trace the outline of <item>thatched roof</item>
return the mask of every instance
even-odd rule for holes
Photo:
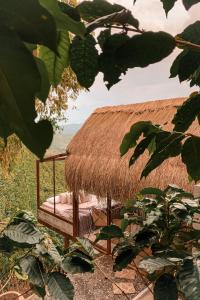
[[[163,188],[170,183],[174,183],[188,190],[192,190],[193,185],[189,183],[186,169],[179,158],[173,158],[168,160],[150,174],[147,178],[140,181],[141,172],[148,158],[148,155],[137,161],[135,165],[130,168],[128,166],[131,151],[122,158],[120,158],[119,147],[124,135],[128,132],[130,128],[135,122],[143,120],[150,120],[157,124],[164,124],[168,122],[163,128],[170,129],[170,123],[177,107],[183,102],[184,98],[173,99],[153,101],[144,103],[100,108],[95,111],[88,119],[72,140],[67,149],[70,153],[66,161],[66,182],[71,189],[83,189],[88,192],[105,197],[108,193],[113,199],[120,200],[124,200],[131,197],[143,187],[151,186]],[[197,134],[200,134],[200,128],[197,123],[194,123],[190,131]]]

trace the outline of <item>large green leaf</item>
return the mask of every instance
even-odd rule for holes
[[[58,4],[60,8],[63,13],[68,15],[69,16],[74,20],[76,21],[80,21],[80,15],[77,8],[76,7],[72,7],[72,6],[66,3],[62,2],[58,2]]]
[[[143,189],[140,191],[141,196],[142,195],[153,195],[164,196],[165,194],[161,189],[150,187],[148,187]]]
[[[87,254],[92,257],[96,256],[95,255],[95,252],[93,247],[89,240],[85,238],[83,238],[77,237],[77,240],[83,249],[86,253]]]
[[[161,271],[168,267],[173,268],[171,269],[175,268],[175,264],[171,262],[167,259],[162,257],[147,257],[140,262],[139,267],[144,270],[148,273],[150,274],[155,272],[156,271]]]
[[[123,237],[123,233],[120,227],[119,227],[115,225],[109,225],[111,226],[106,226],[102,228],[101,229],[99,234],[97,235],[96,242],[100,240],[108,240],[114,238],[118,238]]]
[[[173,157],[177,156],[181,153],[182,147],[181,141],[183,140],[184,136],[184,135],[177,133],[173,133],[168,137],[166,138],[164,142],[162,142],[162,147],[160,146],[153,154],[147,163],[143,171],[142,170],[141,178],[143,177],[147,177],[149,173],[160,165],[162,164],[162,162],[171,157]]]
[[[4,235],[6,236],[13,241],[20,243],[23,243],[32,245],[36,244],[40,242],[41,236],[40,232],[32,225],[28,223],[22,222],[16,225],[9,225],[4,231]]]
[[[40,90],[36,95],[41,101],[45,103],[46,100],[49,94],[50,87],[50,83],[48,74],[44,61],[43,61],[37,57],[35,57],[35,58],[40,75],[41,79],[41,85]],[[50,49],[49,51],[53,53]]]
[[[84,253],[77,252],[73,252],[71,255],[65,258],[64,259],[61,266],[64,271],[65,272],[73,274],[79,273],[94,272],[94,267],[92,261],[88,259],[88,256],[84,255]]]
[[[185,298],[185,300],[199,300],[200,292],[200,277],[199,271],[196,265],[194,265],[192,260],[186,260],[182,267],[181,268],[177,276],[178,284],[179,282],[179,287],[183,293]]]
[[[118,248],[118,253],[115,259],[115,260],[113,267],[113,272],[120,271],[128,266],[138,254],[140,250],[139,249],[138,247],[129,246],[125,246],[125,247]]]
[[[154,300],[178,300],[178,291],[175,279],[171,274],[166,274],[168,273],[161,275],[156,282],[154,288]]]
[[[39,73],[34,58],[30,52],[13,32],[2,26],[0,28],[0,43],[4,46],[0,48],[0,115],[1,123],[3,123],[6,130],[4,135],[1,129],[1,137],[6,138],[6,133],[16,133],[25,145],[33,152],[37,155],[42,158],[46,150],[49,146],[52,140],[53,132],[51,124],[47,121],[42,121],[38,123],[34,123],[37,116],[35,109],[35,97],[41,86],[40,74]]]
[[[118,62],[121,66],[125,66],[128,68],[141,67],[143,68],[149,65],[160,61],[172,53],[176,45],[174,37],[167,33],[162,31],[160,32],[145,32],[141,34],[135,35],[120,47],[119,47],[117,51],[116,56]]]
[[[25,257],[20,260],[19,264],[23,272],[27,274],[30,281],[33,284],[40,287],[44,287],[45,283],[44,284],[43,271],[43,267],[40,261],[35,257],[31,255]]]
[[[200,112],[200,95],[198,94],[193,96],[192,96],[189,98],[178,108],[176,113],[172,121],[172,122],[175,126],[174,127],[174,131],[179,131],[184,132],[188,129],[195,119]]]
[[[62,11],[60,8],[57,0],[39,0],[40,4],[46,8],[52,15],[55,18],[58,30],[62,30],[66,31],[66,30],[71,32],[82,37],[84,36],[85,32],[85,27],[83,23],[75,21],[75,20],[68,15],[62,12]]]
[[[187,10],[191,8],[189,7],[191,7],[196,4],[199,3],[200,3],[200,0],[182,0],[184,5]]]
[[[187,41],[189,41],[193,43],[200,44],[200,21],[196,21],[196,22],[190,25],[186,28],[184,30],[181,34],[177,35],[181,38]]]
[[[75,73],[80,84],[84,87],[88,89],[94,82],[96,76],[98,72],[98,52],[96,48],[95,49],[96,42],[93,36],[92,35],[88,35],[82,40],[77,37],[74,38],[72,44],[71,43],[70,56],[70,64],[72,69]]]
[[[13,250],[14,245],[12,241],[7,237],[6,236],[2,236],[1,238],[0,236],[0,252],[11,253]]]
[[[118,12],[124,9],[124,7],[123,6],[114,4],[115,5],[110,4],[108,1],[102,0],[94,0],[92,1],[82,1],[77,7],[78,10],[82,18],[83,19],[88,22],[91,22],[99,18],[104,16],[109,15],[115,12]]]
[[[87,32],[89,33],[93,31],[98,28],[111,25],[114,24],[119,24],[123,26],[126,24],[130,24],[134,26],[136,28],[138,28],[139,24],[138,20],[134,18],[129,10],[123,9],[122,11],[116,12],[113,13],[102,17],[97,19],[90,23],[86,25]]]
[[[45,63],[47,71],[48,71],[49,79],[50,83],[55,87],[60,83],[61,77],[64,70],[69,64],[69,54],[70,42],[69,33],[66,31],[60,31],[59,34],[58,44],[57,55],[52,51],[46,47],[40,47],[39,56],[44,63]]]
[[[181,52],[174,61],[171,67],[170,72],[171,73],[170,78],[172,78],[178,75],[180,82],[184,81],[185,80],[191,80],[192,78],[191,76],[196,72],[199,67],[200,63],[200,52],[184,50],[184,51]]]
[[[181,155],[182,156],[182,160],[186,165],[188,174],[190,175],[193,180],[198,181],[200,178],[200,166],[199,162],[200,148],[200,138],[196,137],[190,137],[184,143]]]
[[[58,272],[52,272],[54,273],[50,273],[48,277],[47,285],[50,296],[57,300],[73,300],[74,298],[74,288],[68,277],[67,279],[63,274],[62,274]]]
[[[137,140],[139,139],[142,134],[142,133],[146,135],[149,131],[153,131],[155,128],[155,132],[157,130],[155,126],[154,127],[150,121],[140,121],[131,126],[130,130],[124,137],[120,146],[120,150],[121,156],[122,156],[127,153],[129,149],[135,147],[136,145]]]
[[[7,1],[0,0],[0,23],[9,27],[16,31],[25,42],[35,43],[44,45],[55,51],[57,45],[56,41],[57,37],[56,30],[56,26],[53,18],[49,12],[41,6],[37,0],[20,0],[20,2],[17,0],[5,0]]]
[[[102,52],[99,58],[99,71],[103,72],[104,78],[104,82],[106,82],[106,85],[108,89],[121,80],[120,76],[126,73],[127,69],[127,68],[120,65],[119,65],[117,60],[115,56],[116,50],[125,43],[129,39],[128,35],[124,34],[113,34],[109,36],[108,36],[104,42],[103,43],[103,54]]]

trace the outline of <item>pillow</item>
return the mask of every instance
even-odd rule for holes
[[[68,192],[63,193],[59,194],[60,203],[63,204],[72,204],[72,193]]]
[[[107,225],[107,217],[106,212],[105,214],[102,210],[98,209],[97,209],[93,207],[92,210],[92,215],[93,223],[94,223],[96,227],[102,227]]]
[[[54,204],[54,197],[51,197],[47,199],[47,202],[53,204]],[[56,204],[60,203],[60,199],[59,196],[55,196],[55,202]]]

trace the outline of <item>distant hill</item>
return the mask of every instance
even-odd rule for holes
[[[81,128],[82,124],[67,124],[69,125],[65,125],[61,131],[56,133],[54,136],[54,138],[50,148],[48,152],[54,153],[55,154],[65,152],[66,148],[66,147],[78,130]]]

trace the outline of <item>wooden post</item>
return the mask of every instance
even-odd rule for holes
[[[111,225],[112,220],[111,211],[111,199],[109,195],[107,195],[107,226]],[[107,253],[108,255],[111,254],[111,240],[108,240],[107,243]]]
[[[77,191],[73,191],[73,236],[75,237],[79,236],[79,195]]]
[[[55,171],[55,160],[53,157],[53,190],[54,204],[54,215],[56,212],[56,205],[55,201],[56,193],[56,186]]]

